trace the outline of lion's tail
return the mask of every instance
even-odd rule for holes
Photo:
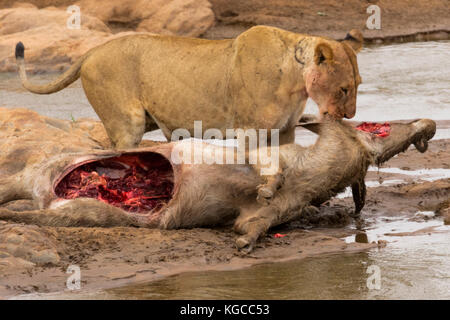
[[[15,54],[17,65],[18,63],[20,77],[23,87],[28,90],[34,93],[41,94],[50,94],[59,91],[63,89],[72,83],[80,77],[80,70],[82,65],[84,61],[88,55],[86,54],[76,61],[68,70],[53,81],[49,83],[44,85],[40,85],[32,84],[27,78],[25,67],[24,56],[24,52],[25,48],[22,42],[18,42],[15,49]]]

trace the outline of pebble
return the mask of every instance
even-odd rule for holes
[[[355,242],[360,243],[369,243],[367,234],[363,232],[362,232],[355,234]]]

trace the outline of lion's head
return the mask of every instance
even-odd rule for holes
[[[305,67],[304,75],[307,94],[312,99],[318,104],[320,114],[324,115],[328,114],[338,119],[344,118],[351,118],[355,115],[356,109],[356,98],[358,85],[361,83],[356,57],[356,53],[362,48],[362,34],[357,30],[352,30],[347,36],[345,40],[341,42],[319,38],[311,44],[314,48],[313,53]]]

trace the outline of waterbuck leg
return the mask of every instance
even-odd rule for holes
[[[14,211],[4,208],[0,208],[0,220],[5,220],[18,223],[33,224],[41,226],[70,227],[95,227],[140,226],[141,224],[123,211],[119,209],[102,203],[96,200],[80,198],[81,199],[71,200],[66,204],[54,209],[27,210],[25,211]]]
[[[18,182],[17,184],[17,180],[15,181],[14,177],[11,179],[1,179],[0,182],[0,205],[14,200],[25,199],[31,199],[31,195],[27,197],[24,191],[20,188]]]
[[[364,177],[363,177],[353,184],[352,185],[352,191],[355,208],[354,214],[352,216],[355,218],[359,217],[360,213],[363,208],[365,204],[366,192],[366,188],[365,184]]]
[[[271,206],[267,206],[255,211],[249,215],[241,214],[237,219],[234,226],[234,230],[238,233],[243,235],[236,240],[236,246],[241,250],[248,253],[252,251],[254,246],[256,242],[260,236],[265,234],[269,228],[273,225],[277,217],[276,213],[277,209]]]

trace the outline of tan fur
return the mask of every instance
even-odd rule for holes
[[[311,97],[317,103],[322,114],[328,113],[336,118],[353,117],[356,109],[357,86],[360,82],[354,50],[349,47],[355,42],[342,43],[328,39],[289,32],[274,27],[258,26],[245,31],[235,39],[225,40],[207,40],[156,35],[135,35],[118,38],[89,51],[64,74],[50,84],[41,86],[31,84],[26,77],[23,57],[17,57],[23,86],[33,92],[43,94],[51,93],[62,89],[80,77],[87,98],[102,121],[115,148],[122,149],[136,147],[145,132],[160,128],[169,141],[173,130],[186,127],[193,136],[194,121],[201,119],[204,131],[209,128],[217,128],[225,135],[226,128],[280,129],[280,143],[293,142],[295,125],[303,112],[307,98]]]
[[[406,149],[412,144],[416,145],[422,153],[426,150],[428,140],[432,138],[436,129],[435,122],[425,119],[405,124],[393,123],[390,137],[380,138],[355,130],[349,123],[327,120],[323,123],[309,123],[304,126],[320,135],[316,144],[307,148],[294,144],[287,144],[280,147],[280,161],[283,178],[279,188],[275,189],[267,203],[262,204],[256,200],[258,187],[264,182],[259,174],[259,167],[251,165],[197,164],[175,166],[175,189],[173,197],[166,207],[155,213],[141,214],[129,213],[93,199],[77,199],[61,203],[56,199],[57,208],[50,208],[43,203],[46,194],[52,195],[52,184],[44,181],[54,181],[53,175],[58,174],[71,163],[72,156],[54,160],[54,164],[48,163],[48,170],[34,172],[40,176],[35,177],[32,182],[23,181],[22,193],[28,193],[27,198],[37,199],[42,210],[26,210],[17,212],[4,208],[0,208],[0,219],[57,226],[104,226],[131,225],[169,229],[209,226],[234,222],[234,229],[241,235],[236,242],[237,246],[250,251],[254,244],[269,228],[299,218],[304,209],[309,211],[311,204],[318,205],[329,199],[351,185],[358,214],[364,204],[365,193],[364,179],[369,165],[383,162]],[[160,152],[168,157],[175,146],[183,142],[160,145],[159,147],[145,152]],[[103,159],[106,155],[104,151],[98,154]],[[39,185],[44,189],[36,190]]]

